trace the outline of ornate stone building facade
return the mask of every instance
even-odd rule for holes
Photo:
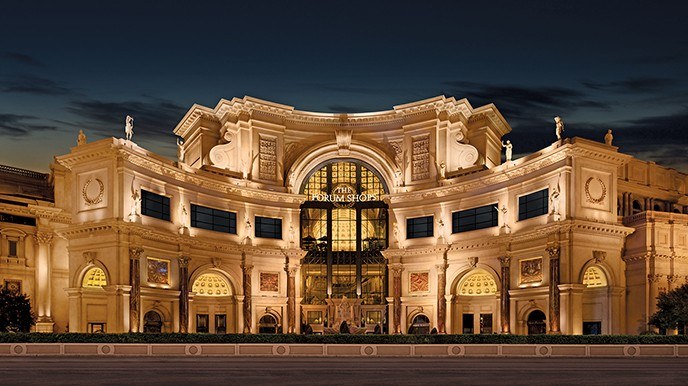
[[[39,331],[266,333],[274,332],[353,333],[566,333],[639,333],[646,330],[656,295],[688,281],[688,175],[622,154],[611,143],[564,137],[532,155],[502,162],[502,139],[512,129],[493,104],[475,108],[465,100],[439,97],[402,105],[381,113],[333,114],[298,111],[292,107],[247,97],[221,101],[213,108],[194,105],[173,131],[179,138],[178,160],[171,161],[124,139],[110,138],[90,143],[82,136],[69,154],[57,156],[49,176],[5,167],[0,194],[0,276],[5,283],[29,294],[39,317]]]

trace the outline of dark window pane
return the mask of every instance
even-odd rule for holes
[[[434,234],[434,226],[433,216],[426,216],[428,217],[411,218],[407,220],[407,238],[409,239],[413,238],[432,237]]]
[[[146,191],[142,189],[142,194],[141,211],[143,215],[158,218],[166,221],[170,221],[170,198]]]
[[[191,226],[193,227],[205,229],[219,232],[236,234],[236,213],[201,206],[193,204],[191,206]]]
[[[519,197],[519,214],[518,219],[519,221],[547,214],[548,212],[548,202],[549,194],[548,189],[544,189],[524,196]]]
[[[469,209],[452,213],[452,233],[457,233],[492,227],[497,226],[498,220],[498,213],[495,208],[496,204],[475,208]]]
[[[257,216],[255,218],[255,237],[278,239],[282,239],[282,220],[277,218],[269,218]]]

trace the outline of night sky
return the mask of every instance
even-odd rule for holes
[[[467,99],[476,107],[493,101],[514,129],[507,137],[514,143],[515,157],[540,149],[555,141],[553,116],[560,115],[566,123],[566,136],[580,136],[601,141],[608,128],[614,129],[615,143],[622,152],[688,172],[688,3],[651,1],[614,2],[548,1],[396,2],[359,1],[295,1],[193,2],[145,1],[130,4],[120,1],[78,3],[53,1],[4,1],[0,7],[0,163],[47,172],[53,156],[68,153],[82,128],[90,141],[111,136],[123,137],[124,115],[135,116],[135,141],[141,146],[173,158],[176,151],[173,129],[193,103],[214,107],[220,98],[251,96],[290,105],[300,110],[328,112],[357,112],[387,110],[393,106],[442,94]]]

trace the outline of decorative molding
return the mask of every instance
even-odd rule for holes
[[[429,134],[425,134],[413,138],[412,143],[412,180],[415,181],[424,180],[429,178],[430,164],[430,154],[429,152],[430,138]]]
[[[277,145],[277,139],[273,137],[261,135],[259,137],[259,178],[263,180],[272,181],[276,181],[277,171],[277,155],[276,151]]]
[[[606,251],[601,251],[593,250],[593,257],[595,264],[599,264],[605,261],[606,259],[606,255],[607,255]]]
[[[34,235],[35,241],[38,244],[44,244],[49,245],[52,243],[53,237],[53,233],[41,231],[37,231]]]

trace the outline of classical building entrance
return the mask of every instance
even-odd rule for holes
[[[380,197],[388,192],[378,173],[362,162],[351,160],[334,160],[317,167],[305,181],[300,191],[309,198],[301,207],[301,248],[308,252],[302,261],[303,298],[302,307],[306,322],[316,332],[339,331],[339,326],[333,325],[337,311],[334,303],[327,300],[348,298],[355,304],[351,316],[346,321],[351,331],[371,332],[384,327],[386,318],[385,311],[385,302],[387,279],[385,260],[380,251],[388,246],[388,225],[387,206]]]

